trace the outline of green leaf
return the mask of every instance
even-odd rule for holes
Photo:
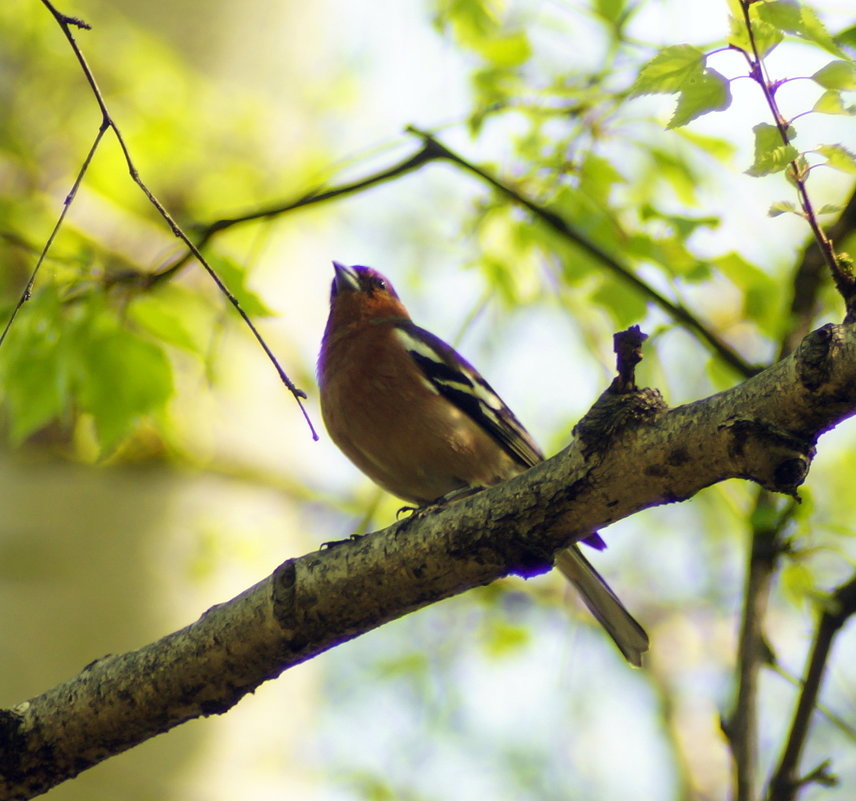
[[[60,416],[65,404],[66,396],[59,378],[60,373],[57,350],[45,352],[38,357],[34,349],[31,358],[20,362],[15,368],[14,381],[7,389],[7,398],[10,409],[10,439],[13,444],[20,444],[30,435]]]
[[[679,93],[678,101],[674,114],[666,127],[673,128],[684,125],[697,117],[714,110],[722,110],[730,106],[731,98],[729,82],[723,75],[705,66],[706,58],[704,51],[690,45],[675,45],[664,48],[643,68],[631,91],[631,96],[659,93]]]
[[[208,254],[207,259],[214,271],[229,290],[237,299],[244,311],[251,317],[260,317],[273,316],[274,312],[266,305],[258,295],[247,287],[247,269],[232,258],[216,254]],[[228,302],[224,297],[224,302]]]
[[[9,432],[12,444],[19,444],[32,434],[59,417],[66,405],[69,391],[68,374],[64,367],[65,344],[56,323],[61,317],[60,302],[55,286],[50,284],[34,295],[24,311],[18,318],[0,354],[0,381],[8,408]]]
[[[682,126],[701,115],[714,111],[720,111],[726,109],[731,103],[730,83],[723,75],[712,69],[707,69],[701,75],[688,78],[685,90],[680,93],[675,111],[667,126],[670,129]]]
[[[622,250],[627,255],[633,256],[636,262],[649,262],[671,275],[680,277],[686,281],[700,281],[709,277],[710,271],[704,263],[699,261],[698,257],[687,249],[685,241],[691,230],[685,236],[680,233],[674,236],[649,236],[642,233],[637,233],[623,240]],[[654,218],[668,222],[674,228],[681,228],[682,224],[677,217],[671,218],[658,214]],[[684,225],[692,225],[688,219]]]
[[[647,313],[647,305],[646,301],[637,290],[620,281],[607,279],[591,294],[591,301],[611,312],[615,325],[625,327],[641,321]]]
[[[705,55],[704,51],[691,45],[671,45],[663,49],[643,67],[631,91],[632,97],[648,94],[681,92],[688,75],[700,76],[704,71]]]
[[[838,91],[832,90],[826,90],[821,96],[815,104],[812,110],[820,113],[856,116],[856,105],[845,105],[842,96]]]
[[[482,36],[498,24],[498,18],[496,4],[493,0],[438,0],[436,20],[440,22],[450,21],[455,28],[456,35],[463,37],[470,36]]]
[[[818,592],[816,580],[811,571],[804,562],[791,559],[786,562],[781,571],[780,581],[785,594],[793,603],[799,604],[804,603],[807,599],[815,597]]]
[[[770,336],[776,336],[781,312],[780,303],[776,302],[782,295],[777,282],[765,272],[734,251],[714,260],[715,267],[741,291],[743,298],[743,314],[758,326],[761,331]]]
[[[209,342],[210,328],[208,306],[198,293],[175,283],[168,283],[138,296],[132,300],[127,311],[129,319],[133,320],[139,327],[160,341],[182,348],[198,355],[205,353]]]
[[[784,173],[787,181],[796,188],[798,187],[798,180],[806,180],[810,171],[810,165],[804,153],[799,153],[792,163],[786,168]]]
[[[827,159],[826,165],[840,171],[850,174],[856,175],[856,156],[840,144],[835,144],[831,145],[821,145],[813,150],[819,153]]]
[[[718,137],[699,133],[690,129],[682,129],[676,132],[676,133],[710,156],[724,162],[728,161],[734,157],[737,151],[737,147],[734,143]]]
[[[775,26],[758,18],[756,11],[757,4],[753,4],[750,8],[750,16],[754,43],[761,57],[766,57],[784,38],[783,33]],[[748,53],[752,53],[752,42],[748,34],[742,12],[738,7],[729,19],[730,29],[729,44]]]
[[[664,182],[674,191],[683,204],[692,205],[697,202],[697,193],[701,179],[692,160],[684,158],[673,148],[666,149],[652,146],[648,153],[651,163],[642,179],[634,185],[640,189],[640,197],[649,197],[649,188],[648,183],[653,184]]]
[[[821,208],[817,210],[816,214],[835,214],[840,213],[843,209],[842,205],[836,204],[824,204]]]
[[[529,627],[518,624],[514,624],[495,619],[490,624],[485,626],[481,640],[483,646],[490,657],[497,658],[505,657],[518,652],[531,641],[531,632]]]
[[[527,35],[522,31],[501,36],[485,39],[475,44],[473,49],[480,55],[494,66],[500,68],[518,67],[528,61],[532,54],[531,46]]]
[[[838,44],[856,51],[856,25],[854,25],[838,33],[835,38]]]
[[[598,199],[605,203],[609,202],[613,189],[616,185],[626,183],[626,179],[619,171],[612,160],[607,159],[592,152],[585,154],[579,167],[579,187],[581,192],[589,197]]]
[[[773,0],[773,2],[755,3],[759,18],[784,32],[793,34],[813,43],[834,54],[846,58],[845,54],[828,32],[814,10],[804,3],[799,3],[794,0]]]
[[[491,66],[474,72],[471,79],[476,95],[476,107],[468,122],[473,134],[478,133],[486,118],[499,107],[504,106],[511,97],[519,96],[523,89],[523,85],[518,74],[512,70],[495,68]]]
[[[772,124],[762,123],[754,126],[755,140],[754,161],[751,167],[746,171],[749,175],[758,177],[781,171],[797,158],[799,153],[793,145],[783,143],[779,130]]]
[[[735,381],[741,379],[741,376],[735,372],[734,368],[724,363],[723,359],[713,356],[707,360],[705,367],[705,371],[714,389],[719,390],[731,389],[735,384]]]
[[[836,60],[829,63],[811,76],[813,80],[821,86],[827,89],[842,90],[852,90],[856,89],[856,65],[848,61]]]
[[[125,330],[116,328],[88,333],[80,343],[80,358],[77,393],[81,409],[92,414],[100,445],[104,450],[111,450],[124,437],[130,433],[132,427],[140,418],[161,408],[172,393],[172,370],[168,360],[161,348]]]
[[[640,210],[640,218],[644,220],[656,219],[666,222],[680,240],[685,241],[700,228],[717,229],[722,221],[718,217],[711,215],[700,217],[692,217],[685,215],[681,215],[665,213],[655,206],[650,204],[645,204]]]
[[[519,66],[531,58],[532,50],[526,31],[517,29],[511,30],[504,20],[504,4],[495,0],[440,0],[436,22],[441,29],[448,21],[455,37],[461,46],[478,54],[494,67],[506,69]]]
[[[775,217],[785,213],[792,213],[802,217],[802,213],[792,201],[778,201],[773,203],[768,211],[768,216]]]
[[[624,16],[627,4],[627,0],[596,0],[594,7],[595,12],[606,21],[615,24],[619,23]]]

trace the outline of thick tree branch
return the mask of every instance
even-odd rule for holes
[[[652,389],[618,395],[608,389],[576,429],[572,443],[561,453],[512,481],[342,545],[285,562],[269,577],[230,602],[211,608],[197,623],[134,652],[101,658],[64,684],[0,714],[0,799],[28,799],[98,762],[191,718],[224,712],[263,681],[338,644],[421,607],[512,573],[530,575],[548,570],[550,553],[600,528],[650,506],[687,499],[704,487],[731,477],[749,478],[772,490],[793,494],[806,475],[818,436],[856,412],[856,328],[830,325],[810,334],[794,355],[734,389],[669,411]]]

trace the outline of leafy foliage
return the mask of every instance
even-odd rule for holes
[[[837,56],[846,56],[844,52],[827,31],[816,12],[810,5],[792,0],[772,0],[772,2],[753,3],[752,9],[757,11],[758,19],[767,23],[784,34],[789,33],[818,46]]]
[[[706,67],[706,54],[698,48],[690,45],[675,45],[663,49],[641,70],[640,75],[632,91],[633,96],[657,93],[678,93],[678,102],[674,114],[668,124],[669,128],[679,127],[702,115],[715,110],[719,111],[728,108],[731,102],[731,95],[728,80],[717,71]]]
[[[748,174],[757,177],[768,175],[775,172],[781,172],[793,162],[798,156],[799,152],[793,145],[783,142],[781,133],[776,126],[765,123],[760,123],[753,128],[755,136],[755,153],[753,165],[747,170]],[[793,138],[793,129],[789,129],[789,138]]]

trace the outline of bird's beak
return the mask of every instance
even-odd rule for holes
[[[355,291],[359,290],[359,282],[357,274],[351,267],[346,266],[339,262],[333,261],[332,263],[335,271],[335,275],[332,286],[332,296],[344,291]]]

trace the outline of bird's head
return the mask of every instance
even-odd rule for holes
[[[372,268],[364,266],[348,266],[333,260],[335,275],[332,282],[330,298],[330,318],[339,318],[344,323],[367,319],[376,320],[394,320],[409,319],[409,315],[389,280],[380,273]]]

